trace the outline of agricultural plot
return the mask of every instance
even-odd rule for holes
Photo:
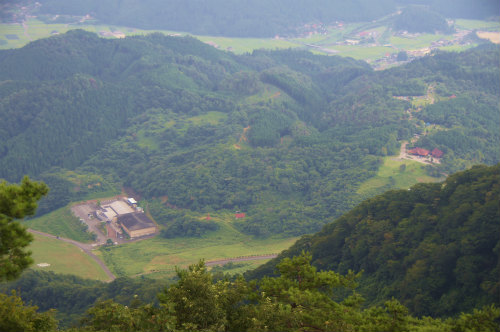
[[[476,33],[479,38],[484,39],[490,40],[492,43],[499,44],[500,42],[500,32],[479,31],[478,31]]]
[[[340,45],[332,47],[332,49],[338,51],[338,55],[351,57],[355,59],[362,60],[375,59],[382,58],[389,54],[397,53],[398,51],[392,47],[376,46],[372,47],[366,46],[352,46]]]
[[[211,215],[213,221],[218,222],[221,228],[217,231],[209,233],[199,238],[183,238],[165,239],[158,236],[154,238],[118,246],[101,248],[99,255],[116,276],[136,276],[147,275],[151,277],[172,277],[175,273],[175,267],[185,267],[202,259],[209,261],[255,255],[262,255],[278,253],[292,245],[297,239],[296,237],[284,239],[280,238],[258,239],[241,233],[234,228],[231,223],[233,215],[228,213],[220,215]],[[224,272],[243,272],[266,262],[266,260],[236,263],[233,269],[229,269]]]
[[[458,28],[470,30],[481,30],[496,31],[500,30],[500,22],[498,21],[487,21],[475,20],[457,19],[455,22],[455,26]]]
[[[392,54],[400,50],[415,50],[427,47],[439,40],[452,40],[454,35],[443,35],[423,34],[416,37],[406,38],[393,36],[390,28],[383,21],[365,24],[360,23],[352,24],[346,24],[342,29],[330,28],[326,34],[312,34],[304,37],[288,39],[279,38],[233,38],[210,36],[194,36],[199,39],[222,50],[230,51],[237,54],[249,53],[258,49],[308,48],[317,54],[337,54],[352,57],[356,59],[371,60],[384,58],[388,53]],[[89,23],[69,24],[48,24],[36,19],[31,19],[26,22],[26,30],[19,24],[0,24],[0,29],[4,34],[0,36],[0,49],[5,49],[21,47],[30,41],[60,33],[64,33],[71,29],[82,29],[96,33],[103,37],[118,38],[134,35],[142,35],[155,32],[173,35],[186,35],[186,33],[160,30],[144,30],[126,27],[121,27],[105,25],[94,25]],[[456,20],[455,24],[458,29],[480,30],[487,32],[500,34],[500,23],[493,21]],[[364,31],[375,32],[374,38],[377,45],[337,45],[348,39],[357,38],[357,34]],[[441,47],[447,50],[464,50],[471,46],[454,45]],[[497,35],[483,37],[495,42]],[[12,36],[12,40],[7,39],[5,35]],[[316,45],[314,49],[310,47]]]
[[[425,183],[443,181],[445,178],[435,178],[427,175],[423,164],[415,161],[407,160],[402,160],[394,156],[390,157],[385,157],[383,165],[380,166],[376,176],[368,180],[361,185],[357,192],[364,198],[368,198],[381,193],[386,190],[391,189],[406,189],[417,183]]]
[[[35,239],[32,243],[29,248],[33,252],[32,256],[35,262],[31,268],[35,270],[40,270],[53,271],[57,273],[62,273],[76,275],[80,277],[105,281],[109,278],[99,265],[79,248],[70,244],[55,239],[47,238],[33,233]]]
[[[442,35],[436,34],[438,35],[428,34],[423,34],[416,37],[403,37],[391,36],[390,41],[391,45],[399,49],[414,50],[424,48],[430,46],[431,43],[441,40],[451,40],[455,37],[452,35]]]

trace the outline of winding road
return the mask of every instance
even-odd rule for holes
[[[95,247],[91,244],[87,244],[76,241],[71,239],[60,237],[50,234],[30,229],[28,229],[28,232],[42,236],[58,240],[74,245],[82,250],[99,264],[99,265],[105,272],[109,278],[108,283],[116,279],[116,277],[109,269],[101,259],[95,255],[90,251]]]

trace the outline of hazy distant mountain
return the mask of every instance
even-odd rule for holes
[[[318,23],[331,24],[337,21],[351,22],[370,21],[395,12],[401,6],[412,4],[423,4],[431,11],[449,18],[486,18],[499,15],[500,6],[497,0],[462,0],[458,1],[444,0],[425,1],[367,0],[346,1],[340,0],[317,0],[313,2],[304,0],[139,0],[120,1],[116,0],[88,0],[84,1],[70,0],[41,0],[41,12],[47,14],[89,15],[103,23],[149,29],[162,29],[187,32],[200,35],[214,35],[244,37],[273,37],[277,35],[293,35],[297,28],[307,23]],[[415,24],[422,24],[422,20],[417,20]]]

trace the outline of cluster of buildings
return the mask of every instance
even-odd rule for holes
[[[436,148],[435,147],[432,151],[422,148],[417,147],[409,150],[408,149],[408,153],[416,156],[423,157],[427,157],[431,156],[434,158],[440,158],[443,156],[444,152]]]
[[[137,206],[137,201],[132,198],[128,198],[125,200],[115,200],[100,204],[100,206],[94,213],[96,218],[103,222],[116,233],[118,237],[122,236],[124,231],[131,239],[157,233],[157,227],[153,221],[144,213],[143,209]]]

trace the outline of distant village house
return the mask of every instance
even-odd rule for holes
[[[435,147],[431,153],[431,155],[435,158],[441,158],[443,156],[444,152],[436,148]]]
[[[425,149],[417,147],[409,150],[408,149],[408,153],[417,156],[424,157],[431,156],[434,158],[441,158],[444,154],[444,152],[436,148],[433,149],[432,152],[426,149]]]
[[[407,152],[413,155],[424,157],[429,155],[430,151],[422,148],[418,148],[418,147],[410,150]]]

